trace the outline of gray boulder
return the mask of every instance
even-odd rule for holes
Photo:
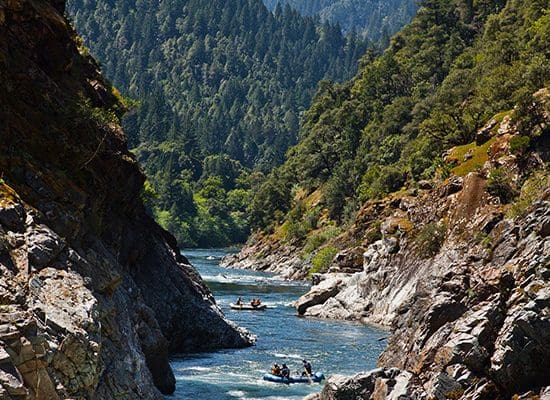
[[[32,228],[26,235],[28,257],[31,267],[39,269],[48,266],[60,253],[66,245],[65,241],[45,225],[40,225]]]
[[[295,303],[295,307],[300,315],[304,314],[308,308],[317,305],[322,304],[330,298],[335,296],[340,291],[343,280],[341,276],[337,274],[329,275],[317,285],[312,287],[309,292],[299,298]]]

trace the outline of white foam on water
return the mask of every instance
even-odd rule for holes
[[[227,377],[228,376],[238,378],[245,379],[250,378],[250,375],[249,375],[245,373],[237,373],[229,371],[225,372],[222,374]]]
[[[186,367],[178,369],[180,371],[213,371],[213,368],[209,367],[196,366],[192,366],[190,367]]]
[[[275,357],[282,358],[300,359],[300,361],[303,357],[301,355],[297,354],[290,353],[290,354],[281,353],[273,352],[269,352],[267,353]]]
[[[230,390],[232,391],[228,391],[227,394],[233,397],[238,397],[236,398],[242,399],[246,394],[246,392],[238,390]]]
[[[204,275],[203,278],[206,281],[221,283],[231,283],[235,282],[235,278],[224,274],[218,274],[216,275]]]
[[[287,279],[285,279],[281,276],[280,275],[276,275],[276,276],[267,277],[263,278],[268,281],[275,282],[280,284],[283,286],[295,286],[296,284],[296,282],[295,281],[291,281]]]
[[[238,283],[249,284],[261,282],[266,282],[265,278],[252,275],[240,275],[220,274],[215,275],[202,275],[203,279],[208,282],[225,283]]]
[[[269,308],[278,308],[276,307],[281,306],[285,305],[285,302],[278,302],[262,301],[262,304],[266,305]]]
[[[204,375],[196,376],[186,375],[182,375],[176,376],[176,381],[181,381],[181,382],[185,381],[198,382],[210,383],[215,384],[220,383],[220,378],[217,374],[213,375]]]

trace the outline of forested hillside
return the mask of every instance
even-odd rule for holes
[[[324,84],[306,113],[300,143],[289,151],[289,158],[283,166],[273,171],[255,195],[251,209],[255,225],[269,231],[277,228],[277,239],[304,240],[315,232],[314,248],[334,234],[334,225],[340,226],[351,220],[360,204],[415,185],[421,180],[437,178],[444,179],[450,174],[463,175],[480,168],[487,159],[487,148],[476,142],[476,132],[496,114],[494,126],[508,113],[523,134],[511,144],[518,157],[527,150],[549,145],[548,130],[541,122],[541,106],[532,95],[549,84],[550,76],[549,57],[550,17],[545,0],[488,0],[482,1],[426,0],[410,25],[393,37],[389,49],[380,57],[366,56],[358,75],[347,84]],[[501,169],[489,177],[494,191],[505,202],[513,201],[520,192],[522,181],[512,182],[509,171]],[[442,152],[456,145],[460,156],[469,157],[473,160],[461,167],[442,160]]]
[[[139,107],[124,121],[130,142],[149,177],[144,196],[149,199],[158,222],[176,234],[182,245],[221,245],[247,238],[248,228],[245,212],[250,189],[257,177],[246,172],[253,167],[264,172],[281,163],[288,147],[296,143],[300,115],[308,107],[320,79],[342,81],[355,74],[358,59],[366,50],[366,42],[355,35],[344,37],[338,26],[319,22],[318,17],[304,17],[289,7],[278,7],[273,14],[258,0],[217,0],[206,2],[197,0],[141,1],[106,1],[72,0],[69,9],[77,28],[94,55],[101,61],[105,75],[128,97],[139,100]]]
[[[278,4],[284,5],[288,4],[303,15],[318,15],[322,20],[340,24],[345,33],[354,30],[364,35],[370,40],[375,42],[380,41],[385,42],[414,16],[417,6],[417,0],[264,0],[265,4],[273,11]]]

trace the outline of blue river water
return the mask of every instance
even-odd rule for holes
[[[200,273],[214,294],[217,302],[227,317],[257,336],[257,344],[250,348],[225,350],[209,353],[188,354],[174,357],[171,362],[177,381],[176,393],[166,399],[189,400],[248,400],[257,399],[286,400],[301,399],[308,394],[321,391],[323,383],[285,385],[262,381],[263,374],[268,371],[273,363],[287,363],[292,373],[301,371],[301,359],[306,358],[313,364],[313,370],[323,372],[327,377],[332,374],[352,374],[374,368],[378,357],[385,347],[385,341],[378,340],[387,335],[386,331],[360,324],[299,318],[291,303],[308,290],[308,285],[303,282],[292,282],[280,280],[269,274],[247,270],[227,269],[219,267],[219,261],[228,251],[219,249],[189,250],[183,252]],[[246,301],[259,296],[268,307],[267,311],[236,311],[230,309],[229,304],[236,301],[239,295]]]

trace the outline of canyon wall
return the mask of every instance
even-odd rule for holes
[[[0,399],[44,399],[73,398],[102,399],[162,399],[161,393],[174,392],[175,380],[168,361],[169,353],[209,350],[224,347],[243,347],[252,343],[252,339],[223,316],[212,295],[195,270],[180,253],[172,236],[161,228],[147,215],[142,202],[143,175],[130,151],[117,119],[125,109],[123,98],[100,76],[98,64],[91,58],[65,17],[63,1],[1,0],[0,6]]]

